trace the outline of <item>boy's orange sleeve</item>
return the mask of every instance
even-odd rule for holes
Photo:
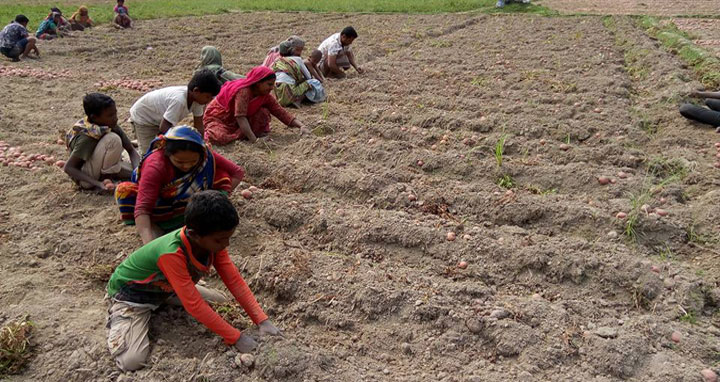
[[[266,320],[268,317],[261,308],[249,287],[230,258],[227,250],[223,250],[215,255],[214,266],[224,283],[249,316],[252,321],[257,325]]]
[[[241,335],[241,332],[228,323],[211,308],[198,291],[187,269],[184,253],[169,253],[160,256],[157,263],[187,312],[192,315],[195,319],[223,338],[226,344],[231,345],[235,343]]]

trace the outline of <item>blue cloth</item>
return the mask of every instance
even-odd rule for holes
[[[305,95],[308,100],[314,103],[318,103],[326,101],[326,96],[324,88],[322,84],[319,80],[315,79],[311,79],[307,81],[312,88],[306,92]]]
[[[47,33],[47,32],[52,30],[56,30],[57,26],[52,20],[44,20],[39,26],[36,33],[36,37],[40,37],[42,34]]]

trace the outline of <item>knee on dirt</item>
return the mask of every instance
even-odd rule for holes
[[[680,114],[686,117],[688,117],[697,106],[696,106],[692,104],[683,104],[680,108],[679,110]]]
[[[143,352],[140,353],[136,352],[125,352],[115,358],[116,364],[121,370],[126,371],[133,371],[141,369],[145,364],[147,357],[147,353]]]

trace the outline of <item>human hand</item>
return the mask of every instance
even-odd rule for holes
[[[282,336],[282,332],[275,326],[273,325],[269,319],[266,319],[266,320],[262,322],[258,325],[259,329],[260,335]]]
[[[311,131],[307,128],[305,126],[301,126],[300,129],[300,135],[310,135],[311,133]]]
[[[241,353],[249,353],[257,347],[257,342],[251,337],[242,333],[241,335],[234,345],[235,348]]]
[[[97,186],[93,189],[91,191],[99,195],[112,195],[114,192],[114,188],[112,191],[108,189],[106,185],[102,183],[100,184],[102,185],[95,185]]]
[[[111,192],[111,193],[115,191],[116,186],[112,180],[108,179],[104,179],[102,183],[103,183],[103,188],[107,191]]]

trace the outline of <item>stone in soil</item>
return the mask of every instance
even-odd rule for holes
[[[604,338],[616,338],[617,336],[617,329],[609,327],[599,327],[593,332],[598,336]]]

